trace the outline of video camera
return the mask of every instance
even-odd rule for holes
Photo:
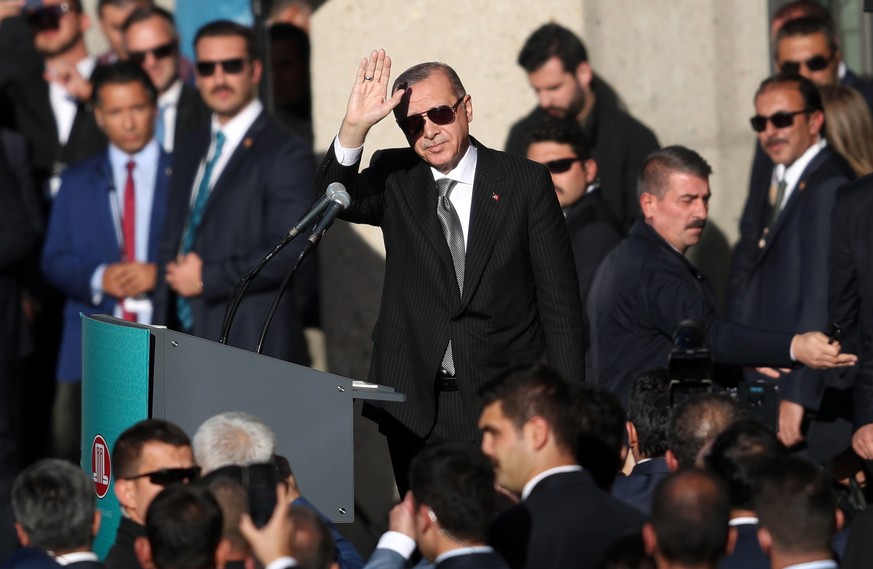
[[[731,384],[720,383],[714,380],[712,356],[708,348],[704,347],[705,327],[701,320],[683,320],[678,326],[673,335],[674,347],[668,359],[668,368],[670,375],[670,400],[673,407],[692,396],[704,393],[721,393],[729,396],[753,418],[777,431],[778,425],[778,387],[775,382],[762,379],[752,381],[743,379]]]

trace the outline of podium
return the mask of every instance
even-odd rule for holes
[[[93,548],[102,559],[113,542],[121,513],[114,494],[110,452],[118,436],[131,425],[145,418],[162,418],[175,423],[191,436],[205,419],[226,411],[244,411],[260,417],[277,434],[276,453],[286,457],[306,498],[335,523],[354,522],[353,399],[404,401],[406,396],[387,387],[367,384],[160,327],[139,325],[105,315],[83,316],[82,466],[92,479],[102,517],[101,530]]]

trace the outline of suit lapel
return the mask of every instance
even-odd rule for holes
[[[156,175],[153,202],[150,222],[149,233],[148,259],[153,262],[157,260],[158,252],[158,248],[160,244],[163,222],[166,218],[168,194],[168,187],[172,172],[170,155],[166,153],[162,148],[160,152]]]
[[[95,169],[95,178],[97,182],[94,187],[95,197],[95,208],[97,212],[96,221],[97,225],[96,230],[101,237],[100,242],[107,246],[103,257],[121,260],[121,244],[119,240],[118,230],[120,229],[120,211],[114,211],[110,205],[110,200],[114,200],[115,204],[118,204],[118,192],[124,188],[116,188],[114,182],[107,150],[104,154],[104,159],[98,162]]]
[[[462,308],[468,304],[483,275],[485,267],[493,249],[499,230],[504,211],[512,197],[508,192],[508,187],[503,183],[504,173],[497,164],[492,150],[476,143],[478,155],[475,175],[466,254],[464,292],[462,303]]]

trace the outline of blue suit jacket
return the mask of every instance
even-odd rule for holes
[[[635,465],[630,475],[616,478],[612,488],[612,494],[614,498],[638,509],[646,514],[651,516],[651,503],[654,490],[661,481],[668,476],[669,470],[665,457],[656,457],[648,461]]]
[[[80,314],[113,313],[117,300],[104,294],[98,304],[94,304],[91,289],[91,278],[98,265],[121,262],[121,252],[110,204],[110,194],[114,187],[107,150],[70,168],[63,174],[61,188],[53,205],[42,256],[42,269],[47,279],[65,295],[64,325],[57,377],[62,383],[81,380],[81,323]],[[157,165],[156,184],[149,231],[148,260],[155,263],[167,207],[167,189],[171,172],[169,155],[161,150]]]

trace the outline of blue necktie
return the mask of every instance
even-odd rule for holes
[[[226,137],[221,131],[216,131],[214,138],[214,151],[211,158],[206,165],[198,188],[194,203],[189,213],[188,220],[182,242],[180,252],[183,256],[192,250],[210,191],[210,182],[213,170],[220,156]],[[189,301],[181,296],[177,296],[176,301],[177,315],[183,331],[189,332],[193,327],[193,316]]]

